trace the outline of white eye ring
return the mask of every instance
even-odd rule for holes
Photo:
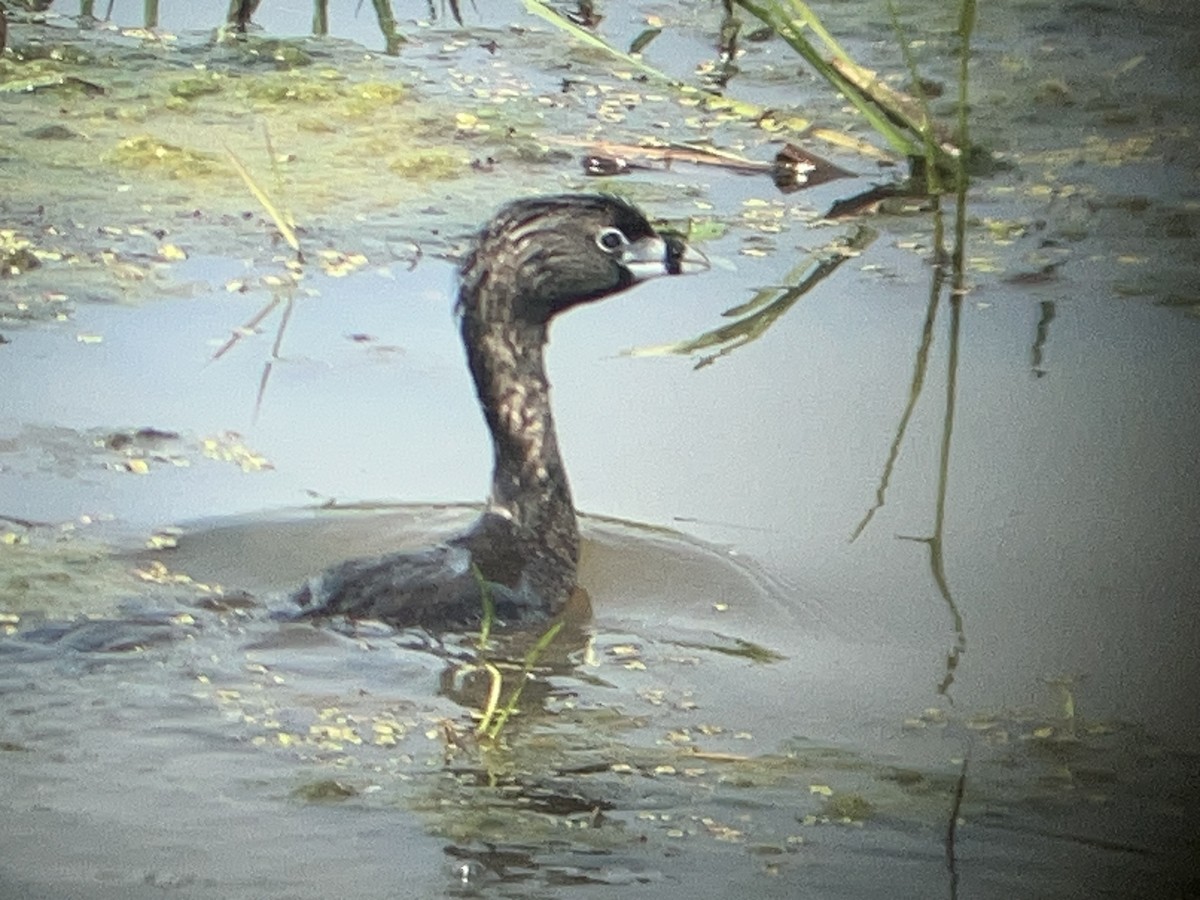
[[[620,229],[613,227],[609,227],[602,230],[596,237],[596,243],[599,248],[607,253],[615,253],[623,249],[629,245],[629,241]]]

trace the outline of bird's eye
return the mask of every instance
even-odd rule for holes
[[[606,252],[613,253],[624,248],[629,242],[625,235],[618,229],[613,227],[609,227],[602,230],[596,237],[596,242],[599,247]]]

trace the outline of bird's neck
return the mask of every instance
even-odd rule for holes
[[[559,451],[550,405],[550,386],[544,369],[543,350],[546,339],[546,326],[477,323],[464,318],[463,331],[469,365],[494,446],[494,466],[489,510],[512,521],[516,538],[540,558],[548,551],[545,562],[553,568],[569,564],[572,574],[578,558],[578,531],[568,480]]]

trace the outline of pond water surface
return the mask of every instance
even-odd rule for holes
[[[1200,62],[1179,21],[1196,23],[1189,5],[1023,4],[1017,20],[983,15],[976,67],[981,136],[1000,148],[1012,168],[978,182],[972,192],[969,288],[956,315],[944,297],[930,305],[929,216],[882,214],[867,219],[879,234],[778,320],[765,336],[697,368],[695,358],[623,353],[705,332],[760,289],[788,285],[804,253],[848,231],[816,214],[883,177],[860,158],[813,146],[864,176],[783,197],[765,181],[705,169],[647,173],[607,188],[629,189],[656,216],[710,216],[728,227],[703,247],[716,263],[704,276],[653,282],[555,323],[549,361],[557,424],[586,538],[581,578],[592,614],[573,617],[527,684],[521,713],[497,747],[471,737],[485,693],[473,639],[277,623],[268,614],[291,588],[331,560],[429,542],[466,522],[486,492],[490,453],[450,314],[454,266],[449,261],[475,223],[514,192],[591,188],[575,163],[554,157],[423,186],[295,198],[311,247],[367,261],[345,276],[310,261],[274,353],[285,309],[288,277],[262,216],[236,215],[238,182],[180,184],[152,173],[112,178],[111,205],[70,202],[24,144],[8,148],[14,193],[0,203],[7,225],[44,238],[77,225],[75,257],[0,282],[0,897],[1191,897],[1200,895],[1200,158],[1193,98]],[[465,58],[487,84],[480,40],[536,95],[568,76],[606,85],[610,67],[514,9],[476,32],[436,24],[398,60],[369,62],[425,86],[431,105]],[[141,259],[146,287],[121,288],[95,244],[110,241],[124,260],[142,227],[184,193],[192,224],[172,216],[164,239],[189,247],[188,260]],[[0,94],[0,117],[15,136],[40,118],[62,120],[93,143],[124,114],[100,112],[90,99]],[[780,106],[795,78],[784,47],[751,43],[730,92]],[[671,24],[646,60],[687,78],[708,51],[719,16],[705,5],[687,27]],[[822,10],[865,64],[896,70],[891,31]],[[566,134],[603,118],[603,91],[555,109],[544,128]],[[772,135],[719,120],[700,126],[757,159],[773,154]],[[687,113],[662,98],[631,112],[631,122],[603,127],[611,140]],[[607,36],[628,43],[650,12],[634,5],[610,10]],[[838,105],[806,82],[806,112],[849,127]],[[935,77],[949,77],[946,23],[929,24]],[[210,52],[203,33],[181,35],[178,68]],[[286,298],[215,360],[214,352],[274,297]],[[896,446],[884,501],[856,538]],[[330,65],[358,66],[354,47],[326,45]],[[9,42],[46,40],[45,26],[14,26]],[[302,159],[314,149],[260,110]],[[381,212],[385,191],[425,199]],[[519,659],[529,641],[518,636],[494,651]],[[153,90],[135,130],[154,132]]]

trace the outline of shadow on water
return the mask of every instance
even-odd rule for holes
[[[106,165],[71,187],[71,164],[129,138],[114,94],[0,94],[20,172],[57,172],[0,200],[43,265],[2,283],[6,421],[1,425],[0,792],[7,813],[0,895],[118,897],[595,896],[950,896],[945,835],[953,821],[959,897],[1194,896],[1200,735],[1196,712],[1197,367],[1195,154],[1182,97],[1177,15],[1142,9],[1098,32],[1078,17],[1109,15],[1095,6],[1046,4],[1037,21],[987,19],[978,53],[981,126],[1018,167],[973,189],[971,288],[949,315],[929,280],[930,222],[903,209],[872,217],[873,238],[814,284],[806,261],[832,240],[813,213],[866,183],[780,198],[760,179],[656,169],[624,182],[588,181],[536,129],[586,134],[600,121],[624,143],[678,127],[771,159],[771,131],[620,83],[531,28],[428,33],[402,59],[430,73],[398,90],[318,90],[321,81],[274,71],[259,94],[223,56],[217,78],[146,79],[136,129],[172,135],[179,167],[220,158],[216,132],[270,184],[260,130],[224,116],[242,104],[269,118],[288,184],[306,246],[326,249],[297,282],[285,334],[267,318],[214,361],[230,334],[268,306],[289,270],[262,238],[271,229],[238,182]],[[450,317],[451,257],[486,205],[545,187],[627,187],[648,209],[721,226],[705,251],[720,262],[701,284],[659,285],[577,311],[556,326],[549,357],[562,444],[585,523],[581,581],[591,605],[539,659],[500,742],[472,734],[488,685],[475,637],[277,623],[267,615],[301,579],[333,560],[432,540],[463,524],[486,489],[488,449]],[[620,352],[716,332],[723,313],[769,308],[771,329],[706,366]],[[774,107],[794,104],[795,66],[768,41],[745,41],[734,83]],[[709,22],[655,37],[645,53],[664,69],[711,56]],[[396,73],[335,41],[305,51],[371,85]],[[381,136],[417,135],[427,168],[459,160],[448,182],[421,181]],[[831,28],[859,36],[864,60],[892,36],[860,12]],[[530,638],[500,637],[486,659],[512,679]],[[207,57],[208,39],[182,35],[179,56],[151,46],[185,71]],[[324,120],[269,100],[300,84]],[[646,23],[610,11],[611,35],[637,37]],[[120,66],[96,63],[89,77],[118,93]],[[495,56],[498,84],[473,90]],[[50,107],[68,132],[39,130]],[[419,508],[356,498],[422,498]]]

